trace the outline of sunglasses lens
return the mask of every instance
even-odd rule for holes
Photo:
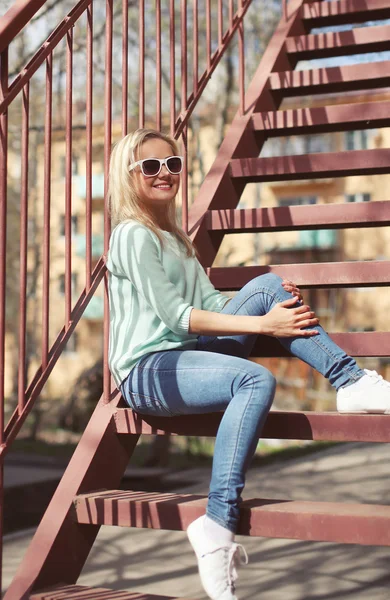
[[[159,171],[160,167],[160,163],[158,160],[152,159],[148,159],[143,161],[142,165],[144,174],[148,176],[152,176],[157,174]]]
[[[167,161],[167,166],[169,170],[172,174],[178,174],[181,172],[182,168],[182,161],[180,157],[170,157]]]

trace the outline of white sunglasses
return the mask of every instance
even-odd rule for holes
[[[183,166],[183,156],[171,156],[164,159],[152,158],[143,159],[135,162],[129,165],[129,171],[133,170],[136,166],[140,165],[141,170],[144,176],[149,177],[157,176],[161,170],[163,165],[165,165],[170,174],[176,175],[180,174],[182,170]]]

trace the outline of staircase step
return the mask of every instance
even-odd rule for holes
[[[299,501],[255,498],[241,503],[241,517],[238,533],[243,535],[331,542],[390,546],[390,506],[322,502]],[[74,502],[77,522],[85,524],[112,525],[130,527],[176,530],[185,530],[192,521],[205,513],[207,498],[195,495],[138,492],[115,490],[77,496]]]
[[[349,415],[332,412],[289,412],[270,411],[262,432],[262,438],[346,442],[390,442],[390,415]],[[206,419],[204,415],[195,415],[171,417],[155,417],[137,414],[129,408],[116,409],[114,417],[117,433],[124,434],[162,435],[167,432],[174,435],[215,437],[224,412],[208,413]]]
[[[390,28],[388,25],[379,26],[362,28],[356,28],[348,31],[332,32],[292,37],[286,39],[286,51],[296,59],[301,60],[349,55],[362,53],[379,52],[389,50]]]
[[[363,150],[325,153],[319,153],[263,158],[249,158],[231,159],[230,164],[230,174],[232,178],[245,181],[245,183],[275,181],[287,181],[364,175],[385,174],[390,173],[390,148],[381,149]]]
[[[49,588],[39,592],[32,593],[29,597],[30,600],[190,600],[185,598],[180,599],[176,597],[147,594],[139,592],[134,592],[106,589],[108,588],[95,588],[77,585],[66,585],[66,584]]]
[[[328,106],[256,113],[252,117],[252,123],[254,130],[262,134],[266,131],[267,137],[273,137],[344,131],[385,127],[390,126],[390,101],[376,102],[343,104]]]
[[[319,263],[307,263],[274,265],[265,265],[241,267],[219,267],[209,268],[207,271],[211,281],[216,288],[221,291],[232,291],[241,289],[245,284],[255,277],[270,272],[277,274],[293,281],[301,288],[328,288],[364,286],[370,287],[385,286],[390,285],[390,261],[354,261],[352,262],[337,262],[321,263],[319,268]]]
[[[386,87],[390,85],[390,61],[373,62],[343,66],[322,68],[297,71],[288,71],[272,73],[269,78],[271,90],[279,95],[286,96],[299,96],[313,94],[333,93],[341,91],[347,91],[369,89],[382,87]]]
[[[390,201],[313,205],[278,207],[272,207],[240,209],[221,209],[208,211],[206,219],[206,225],[211,234],[215,231],[224,231],[225,233],[264,232],[271,232],[312,229],[332,229],[369,227],[390,225]]]
[[[390,18],[390,6],[388,0],[335,0],[328,2],[313,2],[304,4],[302,8],[302,16],[305,23],[311,27],[332,25],[370,21]]]
[[[330,338],[348,354],[355,357],[390,357],[390,333],[386,332],[355,332],[353,333],[330,333]],[[271,338],[264,336],[258,336],[251,354],[252,357],[290,357],[291,355],[281,345],[275,338]]]

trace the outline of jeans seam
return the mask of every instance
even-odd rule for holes
[[[275,292],[269,288],[254,288],[251,293],[243,299],[240,305],[238,306],[237,311],[240,310],[243,305],[253,296],[258,293],[265,293],[271,296],[272,296],[274,300],[276,297],[276,292]],[[235,314],[237,313],[232,313]]]
[[[327,354],[331,359],[338,360],[337,356],[331,352],[328,348],[315,339],[315,336],[309,338],[308,339],[316,344],[318,348],[319,348]],[[343,366],[342,371],[346,372],[354,379],[359,379],[360,375],[356,378],[354,374],[352,368],[350,370],[348,367],[344,367]]]
[[[274,291],[267,287],[263,288],[256,288],[251,291],[242,301],[232,314],[236,315],[237,313],[248,300],[252,298],[255,294],[259,293],[263,293],[263,292],[272,297],[272,299],[281,302],[283,300],[279,299],[277,300],[277,292]],[[215,339],[221,336],[214,336],[209,342],[203,346],[203,350],[213,343]],[[259,335],[255,331],[253,335]]]
[[[166,369],[160,369],[152,367],[138,367],[139,369],[144,370],[149,370],[165,372],[174,372],[185,371],[208,370],[215,371],[217,370],[222,371],[226,371],[226,366],[225,368],[221,367],[189,367],[185,369],[184,368]],[[236,367],[229,367],[229,371],[234,371],[248,375],[247,371],[240,369]]]
[[[148,410],[150,408],[155,409],[157,404],[158,409],[166,413],[170,416],[176,416],[170,410],[170,409],[163,404],[159,399],[143,394],[137,392],[133,392],[129,390],[130,397],[132,396],[134,399],[134,404],[135,408],[131,406],[136,412],[142,414],[142,407],[138,408],[136,405],[136,397],[138,396],[141,398],[150,399],[154,402],[145,401],[145,406]],[[124,395],[124,396],[126,400],[126,395]],[[159,416],[164,416],[163,414]],[[148,413],[143,413],[146,414]]]
[[[129,393],[135,396],[137,395],[152,399],[164,410],[172,416],[178,416],[170,410],[170,408],[163,405],[159,399],[149,395],[145,394],[141,394],[140,392],[136,392],[131,389],[129,384],[128,389]],[[199,370],[208,370],[213,371],[217,370],[222,371],[226,371],[226,368],[218,367],[202,368],[195,368],[191,367],[190,370],[192,371]],[[247,372],[236,367],[233,367],[228,370],[238,373],[251,377],[252,380],[254,376]],[[166,372],[172,372],[185,371],[190,369],[163,369]],[[159,370],[151,367],[145,367],[145,371],[148,368],[155,371]],[[144,369],[144,367],[137,367],[140,369]]]
[[[233,528],[229,530],[233,532],[231,533],[236,533],[236,529],[235,525],[236,525],[235,521],[228,518],[224,520],[225,519],[222,519],[207,507],[206,510],[206,515],[208,516],[214,521],[221,525],[221,526],[226,528],[227,524]]]
[[[228,478],[227,487],[227,491],[225,495],[224,501],[226,505],[228,500],[227,496],[229,492],[233,466],[236,457],[238,446],[240,442],[242,427],[242,423],[248,408],[251,399],[253,394],[253,386],[252,384],[250,397],[249,397],[242,414],[239,427],[239,431],[240,433],[238,437],[236,445],[235,444],[234,454],[231,461],[231,466]],[[226,510],[227,517],[229,516],[228,512],[228,506]],[[253,376],[250,377],[253,383]]]

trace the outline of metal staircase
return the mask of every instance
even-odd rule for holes
[[[346,23],[360,23],[390,18],[390,0],[333,0],[329,2],[305,2],[294,0],[286,5],[287,18],[283,18],[273,36],[245,95],[244,109],[236,115],[217,156],[188,215],[188,229],[200,253],[200,259],[216,288],[223,290],[237,290],[253,277],[271,271],[292,279],[302,288],[370,286],[388,286],[390,281],[389,261],[314,264],[211,268],[226,233],[286,231],[290,230],[390,226],[390,200],[364,204],[356,204],[248,209],[236,210],[245,185],[250,182],[275,181],[390,173],[390,149],[380,149],[265,158],[258,158],[263,144],[270,137],[390,126],[390,101],[349,103],[348,93],[355,90],[382,89],[390,86],[390,61],[301,71],[294,70],[298,60],[389,50],[390,25],[362,27],[340,32],[310,34],[311,28]],[[5,599],[57,600],[82,598],[162,600],[169,598],[147,594],[89,589],[76,584],[100,526],[115,526],[182,530],[205,510],[206,498],[190,495],[123,491],[119,489],[121,478],[141,435],[216,435],[221,415],[164,418],[142,417],[125,407],[119,393],[114,389],[108,402],[101,399],[31,544]],[[243,503],[239,533],[245,535],[390,546],[390,506],[288,501],[254,498]],[[263,436],[270,438],[373,442],[390,442],[390,421],[387,416],[305,412],[273,412],[268,417]],[[335,341],[353,356],[390,356],[390,332],[330,334]],[[343,93],[343,104],[278,111],[284,97],[323,94],[330,92]],[[286,356],[285,352],[276,341],[259,336],[252,356]]]

